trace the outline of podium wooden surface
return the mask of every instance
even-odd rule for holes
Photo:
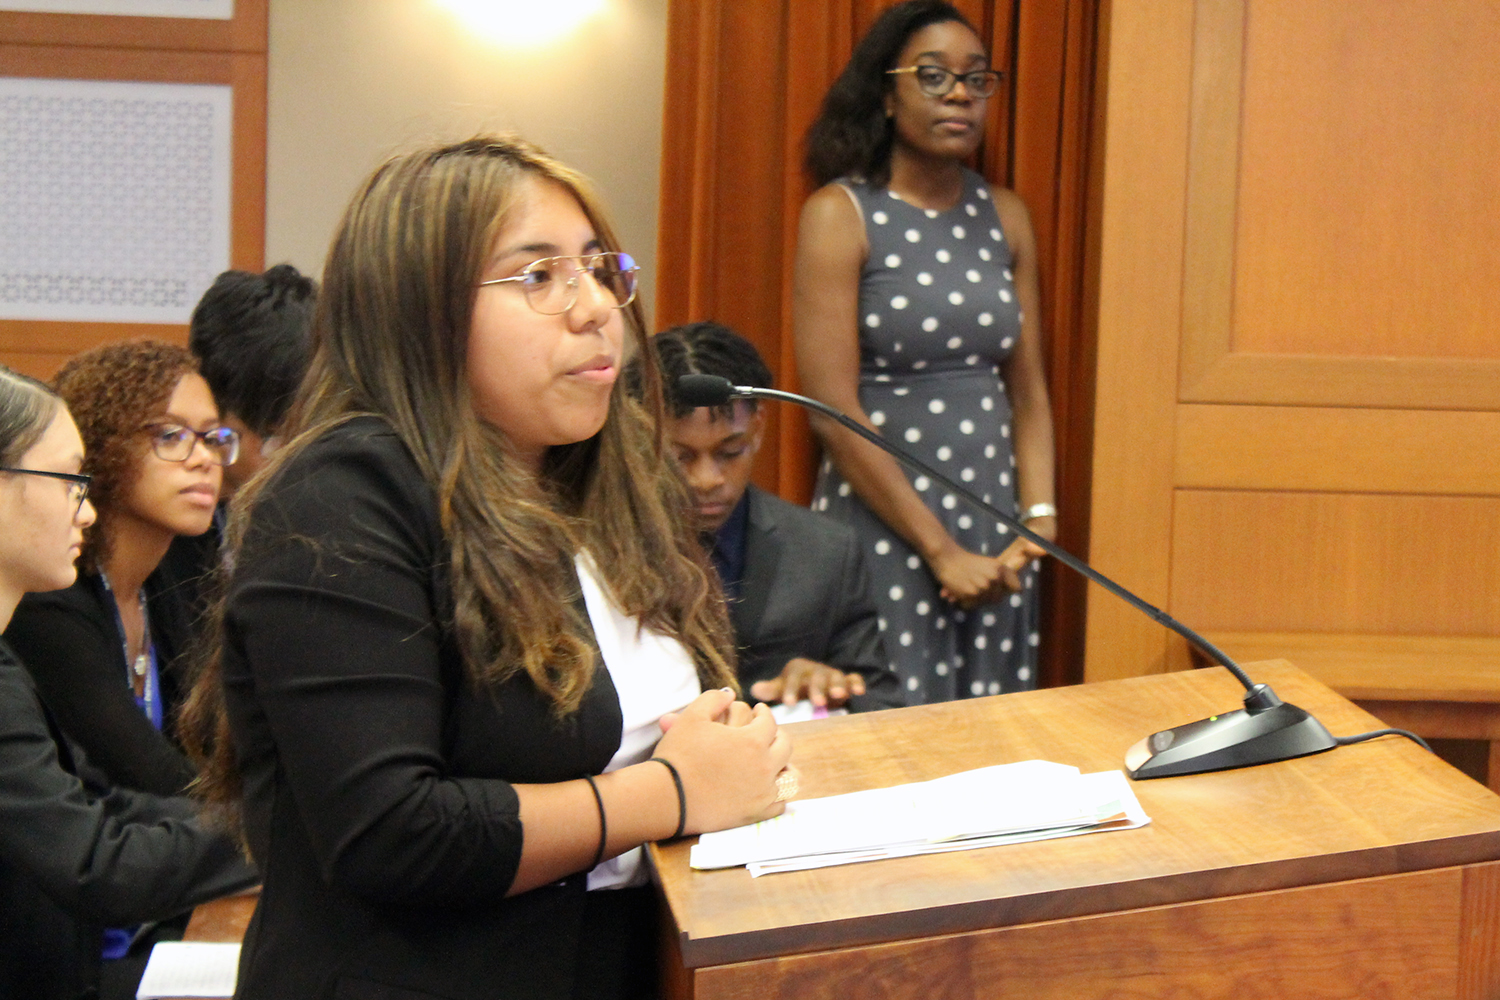
[[[1403,738],[1388,737],[1270,766],[1133,783],[1152,824],[1144,829],[752,878],[742,869],[698,873],[688,868],[688,841],[651,849],[668,909],[669,996],[700,999],[781,997],[1062,998],[1419,998],[1465,1000],[1500,996],[1500,797]],[[929,779],[972,767],[1037,758],[1075,765],[1086,772],[1121,768],[1125,749],[1145,734],[1239,707],[1243,690],[1226,670],[1213,668],[804,723],[792,728],[803,798]],[[1251,664],[1250,674],[1317,716],[1337,737],[1384,727],[1381,722],[1287,662]]]

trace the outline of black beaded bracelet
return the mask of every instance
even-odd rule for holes
[[[686,800],[684,788],[679,772],[671,762],[661,757],[652,757],[650,760],[660,763],[668,769],[674,782],[677,794],[679,807],[679,822],[672,836],[672,840],[682,836],[686,823]]]
[[[603,859],[606,851],[607,841],[607,824],[602,799],[593,776],[585,775],[584,778],[593,793],[599,815],[600,829],[599,841],[595,856],[589,866],[590,870],[598,866]]]

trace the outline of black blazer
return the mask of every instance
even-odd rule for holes
[[[382,420],[360,417],[326,433],[279,470],[257,501],[229,586],[223,666],[227,707],[244,782],[246,835],[264,876],[264,890],[241,955],[240,1000],[568,997],[583,949],[584,873],[507,899],[524,840],[513,782],[556,782],[602,771],[618,748],[623,719],[608,671],[600,669],[579,711],[559,721],[524,673],[495,688],[479,690],[465,678],[453,633],[447,550],[433,495],[406,449]]]
[[[34,678],[41,697],[66,736],[85,752],[84,777],[104,787],[118,786],[163,795],[180,794],[194,778],[194,770],[177,745],[152,725],[137,705],[128,683],[123,641],[112,604],[98,573],[82,574],[70,588],[52,592],[25,595],[4,634]],[[197,587],[174,576],[174,566],[162,565],[144,583],[151,637],[157,650],[164,719],[168,728],[187,687],[186,653],[198,608]]]
[[[195,805],[188,800],[117,790],[101,798],[89,793],[73,772],[73,757],[39,701],[30,676],[0,639],[0,997],[54,1000],[91,996],[98,983],[103,926],[119,926],[172,917],[205,900],[248,888],[257,878],[230,837],[204,829],[195,817]]]
[[[864,563],[854,533],[844,525],[750,486],[747,492],[748,514],[745,567],[738,600],[730,601],[729,611],[739,653],[738,677],[746,690],[757,681],[776,678],[791,658],[805,657],[865,676],[866,694],[850,700],[852,712],[904,706],[904,697],[897,678],[888,667]]]

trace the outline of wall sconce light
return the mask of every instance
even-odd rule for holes
[[[435,0],[442,6],[448,9],[475,33],[500,44],[530,47],[560,40],[606,7],[606,0],[565,0],[550,3],[545,0]]]

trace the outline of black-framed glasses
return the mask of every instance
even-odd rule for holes
[[[75,517],[76,517],[88,495],[92,477],[88,475],[9,467],[0,467],[1,472],[39,476],[61,480],[68,484],[67,489],[69,500],[75,504]]]
[[[232,465],[238,457],[240,444],[240,435],[231,428],[222,425],[202,432],[171,423],[157,423],[144,428],[150,432],[152,450],[161,459],[174,462],[188,461],[197,442],[202,441],[213,462],[221,466]]]
[[[930,97],[940,98],[950,94],[958,81],[962,81],[968,94],[976,98],[987,98],[993,95],[1005,74],[991,69],[977,70],[964,73],[955,73],[943,67],[925,64],[888,70],[887,75],[912,73],[921,92]]]
[[[639,267],[629,254],[621,252],[602,252],[596,254],[542,258],[529,264],[518,275],[478,282],[479,286],[519,282],[530,307],[543,315],[557,315],[571,310],[578,300],[580,282],[584,273],[614,298],[613,308],[624,308],[636,296]]]

